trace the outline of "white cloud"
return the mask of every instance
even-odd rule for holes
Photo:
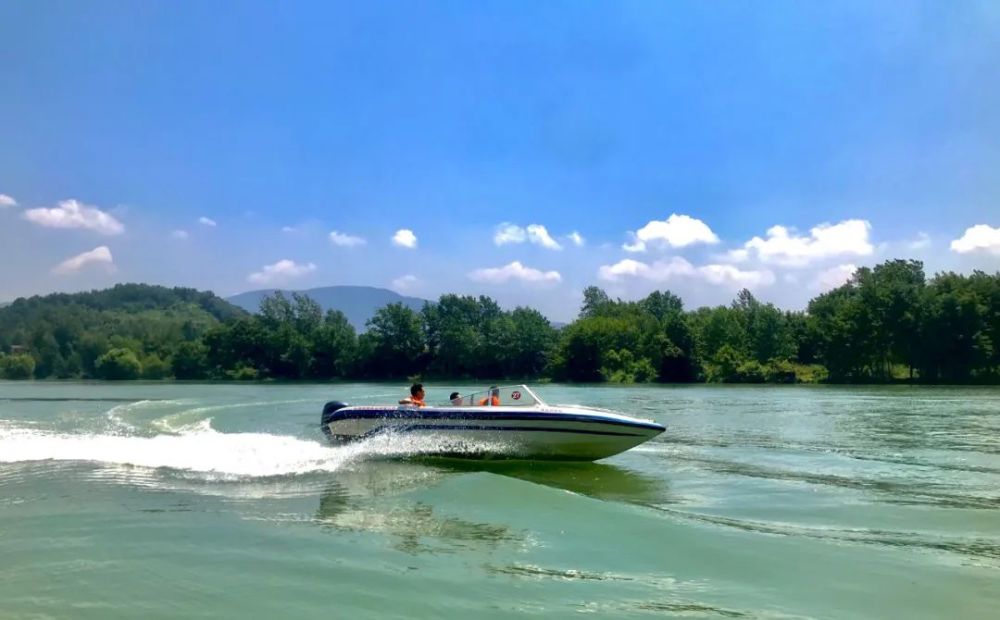
[[[919,232],[916,239],[911,241],[907,245],[908,249],[915,251],[925,249],[931,246],[931,238],[926,232]]]
[[[411,249],[416,249],[418,241],[414,233],[408,229],[401,229],[396,232],[392,238],[392,242],[395,246]]]
[[[723,254],[715,256],[716,260],[728,263],[742,263],[749,259],[749,252],[746,248],[730,249]]]
[[[124,226],[111,215],[95,207],[83,204],[75,200],[71,199],[59,202],[56,208],[42,208],[30,209],[24,212],[23,217],[32,222],[45,227],[56,228],[82,228],[92,230],[104,235],[116,235],[124,232]]]
[[[329,239],[333,245],[341,247],[354,247],[366,244],[366,240],[360,237],[336,231],[331,231],[329,234]]]
[[[18,205],[17,201],[12,197],[8,195],[4,194],[0,194],[0,208],[13,207]]]
[[[775,280],[775,274],[768,270],[741,270],[731,265],[717,264],[709,264],[698,268],[698,272],[704,279],[713,284],[741,288],[756,288],[773,284]]]
[[[494,243],[498,246],[509,244],[517,244],[529,242],[551,250],[561,250],[562,246],[550,235],[545,226],[538,224],[531,224],[523,228],[515,224],[507,223],[502,223],[497,228],[494,235]],[[582,242],[582,237],[577,236]]]
[[[92,250],[82,253],[64,261],[52,269],[53,274],[65,275],[77,272],[89,265],[105,265],[109,270],[113,270],[114,267],[112,254],[107,246],[100,246]]]
[[[646,251],[646,244],[636,237],[635,233],[630,232],[629,235],[633,242],[623,244],[621,248],[627,252],[633,253],[644,252]]]
[[[576,230],[566,236],[568,240],[576,246],[581,247],[585,245],[586,241]]]
[[[604,265],[599,268],[598,277],[603,280],[610,281],[617,281],[628,277],[632,277],[655,281],[665,281],[680,275],[689,276],[695,274],[695,268],[689,261],[680,257],[673,257],[668,260],[660,260],[650,264],[631,259],[624,259],[613,265]]]
[[[562,246],[551,237],[544,226],[536,224],[531,224],[526,227],[527,234],[530,242],[534,244],[539,245],[547,249],[556,250],[561,250]]]
[[[818,274],[814,283],[813,288],[822,292],[828,291],[838,287],[847,282],[858,268],[853,264],[843,264],[823,271]]]
[[[395,290],[402,292],[411,290],[417,286],[420,282],[420,281],[415,275],[407,274],[394,279],[391,284],[391,287]]]
[[[766,239],[756,236],[744,244],[745,249],[752,250],[762,262],[793,267],[800,267],[821,259],[847,255],[866,256],[873,254],[874,249],[869,239],[870,223],[865,220],[852,219],[840,222],[832,225],[827,223],[821,224],[811,229],[809,236],[797,236],[784,226],[777,225],[768,229]]]
[[[623,245],[623,249],[630,252],[641,252],[646,250],[648,245],[664,245],[674,248],[681,248],[698,243],[715,244],[720,240],[703,221],[683,214],[672,214],[664,221],[654,220],[629,235],[633,242]]]
[[[556,271],[543,271],[525,266],[517,260],[502,267],[496,268],[483,268],[470,272],[469,277],[473,280],[494,283],[502,283],[512,280],[518,280],[530,283],[545,283],[552,284],[560,282],[563,277]]]
[[[950,247],[952,251],[962,254],[977,252],[983,252],[995,255],[1000,255],[1000,227],[994,228],[985,224],[979,224],[967,229],[962,237],[951,242]]]
[[[217,227],[217,222],[207,217],[203,216],[198,218],[198,223],[208,227]]]
[[[526,230],[517,225],[509,223],[502,223],[497,228],[494,237],[494,241],[495,245],[500,246],[507,244],[517,244],[525,242],[527,238]]]
[[[174,239],[181,240],[185,240],[189,238],[189,234],[186,230],[178,229],[171,232],[170,236]]]
[[[683,257],[673,257],[667,260],[659,260],[649,264],[632,259],[624,259],[613,265],[604,265],[599,268],[598,277],[602,280],[615,282],[630,278],[637,278],[655,282],[665,282],[679,277],[700,279],[712,284],[740,288],[754,288],[775,283],[775,276],[771,271],[765,270],[757,271],[741,270],[731,265],[713,264],[696,267]]]
[[[295,228],[291,226],[286,226],[282,227],[281,232],[288,233],[292,233],[296,232],[296,228]]]
[[[283,259],[273,264],[264,266],[261,271],[252,273],[248,276],[247,280],[252,283],[259,284],[267,284],[294,279],[313,272],[318,268],[314,263],[309,263],[300,265],[289,259]]]

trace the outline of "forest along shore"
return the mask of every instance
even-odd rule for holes
[[[377,309],[359,335],[342,311],[324,308],[306,295],[276,293],[262,299],[258,313],[249,313],[209,292],[128,283],[100,291],[21,298],[0,309],[0,379],[285,379],[381,379],[414,377],[547,379],[574,382],[888,383],[1000,383],[1000,273],[939,274],[927,280],[920,261],[892,259],[873,268],[859,268],[848,282],[811,300],[805,311],[784,311],[743,289],[730,305],[686,310],[679,296],[659,290],[636,302],[611,299],[601,288],[588,287],[577,319],[558,328],[539,312],[526,306],[504,311],[493,298],[446,294],[417,311],[398,302]]]

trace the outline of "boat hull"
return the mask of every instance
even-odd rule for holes
[[[500,407],[457,409],[367,407],[344,407],[324,414],[323,431],[334,444],[352,443],[363,440],[395,446],[402,452],[422,455],[490,459],[515,459],[593,461],[613,456],[654,438],[666,429],[658,424],[612,413],[580,408],[533,408],[529,410]]]

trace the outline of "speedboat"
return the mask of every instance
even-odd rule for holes
[[[650,420],[638,419],[609,410],[573,405],[547,405],[526,385],[499,387],[457,398],[444,404],[418,407],[414,405],[366,405],[350,406],[336,400],[325,404],[321,419],[321,429],[330,441],[339,445],[377,438],[397,442],[404,452],[409,448],[413,454],[452,457],[547,460],[592,461],[610,457],[648,441],[665,431],[665,427]]]

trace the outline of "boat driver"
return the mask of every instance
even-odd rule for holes
[[[424,400],[425,394],[422,383],[416,383],[411,386],[410,391],[411,396],[398,401],[400,405],[411,405],[419,407],[427,406]]]
[[[449,398],[452,405],[457,406],[462,406],[463,399],[459,392],[452,392]]]

